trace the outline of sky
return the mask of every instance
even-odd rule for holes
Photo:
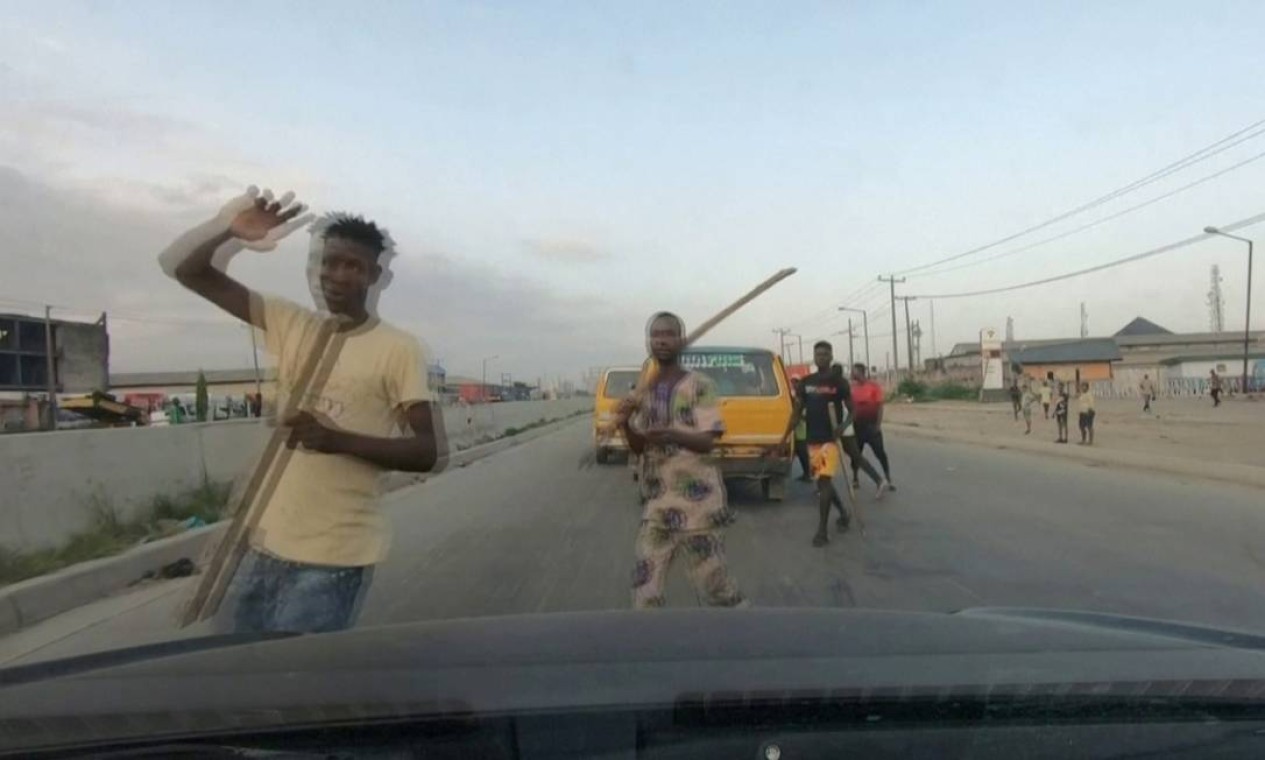
[[[246,367],[250,361],[249,332],[163,277],[154,260],[165,244],[251,184],[295,192],[316,210],[360,212],[386,226],[398,244],[393,280],[380,302],[383,317],[415,333],[450,373],[478,376],[487,357],[491,376],[576,379],[590,367],[640,362],[646,316],[668,308],[696,325],[781,268],[799,272],[719,326],[704,342],[777,347],[781,328],[795,346],[825,337],[846,352],[847,305],[869,311],[872,363],[883,367],[891,351],[890,292],[878,279],[986,245],[1097,199],[1265,118],[1265,90],[1259,87],[1265,7],[1258,3],[844,3],[441,3],[29,2],[9,1],[0,27],[0,311],[40,312],[47,303],[64,319],[110,315],[113,371]],[[1127,256],[1265,211],[1265,139],[1252,139],[1033,233],[943,266],[906,273],[897,295],[945,295],[1035,280]],[[923,329],[924,358],[1012,319],[1017,338],[1076,337],[1083,301],[1092,335],[1108,335],[1139,314],[1175,331],[1207,330],[1209,267],[1221,265],[1227,323],[1242,328],[1245,256],[1240,243],[1216,238],[1159,257],[1047,286],[975,298],[921,298],[908,305]],[[305,235],[297,232],[272,253],[239,255],[231,272],[254,288],[305,300]],[[897,305],[903,364],[904,305]],[[1133,213],[1126,209],[1174,193]]]

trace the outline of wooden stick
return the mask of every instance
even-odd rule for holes
[[[784,279],[796,273],[797,269],[792,267],[783,269],[771,276],[740,298],[697,327],[686,336],[682,349],[686,348],[699,340],[719,323]],[[637,385],[629,396],[640,401],[647,391],[656,373],[647,369],[654,370],[654,360],[648,358],[643,366],[643,371],[639,377]],[[618,427],[618,420],[612,427]]]
[[[783,280],[797,272],[797,268],[791,267],[779,271],[758,285],[743,296],[695,328],[684,340],[683,348],[688,347],[700,339],[718,324],[744,306]],[[641,402],[646,394],[655,375],[655,364],[652,358],[647,358],[643,363],[637,384],[631,392],[629,397]],[[612,436],[622,421],[617,419],[599,428],[599,435]],[[591,465],[595,456],[592,451],[588,451],[581,457],[580,464],[582,468]]]
[[[291,393],[261,456],[242,494],[226,534],[217,545],[194,592],[180,612],[178,623],[180,627],[211,618],[216,614],[249,546],[251,534],[257,526],[294,452],[286,444],[291,430],[282,423],[300,409],[309,396],[318,395],[323,389],[346,337],[338,332],[336,321],[331,319],[323,323]]]

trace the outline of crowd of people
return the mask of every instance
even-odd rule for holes
[[[1077,389],[1075,383],[1058,380],[1052,372],[1047,372],[1046,377],[1038,381],[1030,378],[1013,377],[1008,391],[1016,421],[1022,416],[1025,426],[1025,435],[1032,434],[1032,421],[1035,407],[1040,404],[1044,419],[1049,420],[1052,413],[1056,424],[1057,436],[1054,443],[1069,444],[1069,413],[1072,405],[1074,389],[1080,437],[1079,445],[1093,445],[1097,407],[1095,395],[1089,383],[1082,381]]]

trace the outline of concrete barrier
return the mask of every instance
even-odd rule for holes
[[[265,445],[270,429],[262,420],[233,420],[163,427],[65,431],[0,436],[0,546],[12,549],[30,549],[54,546],[90,526],[96,505],[109,505],[124,519],[141,515],[155,496],[175,493],[198,486],[204,478],[225,482],[249,471]],[[543,419],[561,418],[592,407],[592,399],[580,398],[563,400],[510,402],[472,407],[445,407],[443,414],[451,451],[457,451],[494,438],[511,428],[522,428]]]
[[[0,635],[6,635],[38,622],[113,594],[135,582],[148,572],[156,572],[166,565],[180,559],[205,560],[208,547],[220,540],[229,524],[225,521],[138,546],[121,554],[77,564],[48,575],[36,577],[0,588]],[[450,457],[449,470],[460,468],[484,458],[551,433],[569,423],[564,421],[536,428],[523,435],[501,438],[491,443],[464,448]],[[442,473],[432,476],[393,472],[384,483],[384,492],[400,491],[420,484],[430,477],[443,477]]]

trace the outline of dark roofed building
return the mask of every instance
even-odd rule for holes
[[[1114,339],[1110,338],[1089,338],[1044,344],[1028,347],[1019,342],[1011,345],[1007,352],[1011,361],[1022,365],[1091,362],[1107,362],[1118,361],[1123,357]]]
[[[1114,334],[1117,336],[1138,336],[1173,335],[1172,331],[1162,327],[1140,316],[1138,316]]]
[[[1090,381],[1111,380],[1113,376],[1112,363],[1121,360],[1120,349],[1113,338],[1089,338],[1061,341],[1042,341],[1031,346],[1018,342],[1008,345],[1006,353],[1012,366],[1018,366],[1024,375],[1033,379],[1045,379],[1050,372],[1059,381]]]

